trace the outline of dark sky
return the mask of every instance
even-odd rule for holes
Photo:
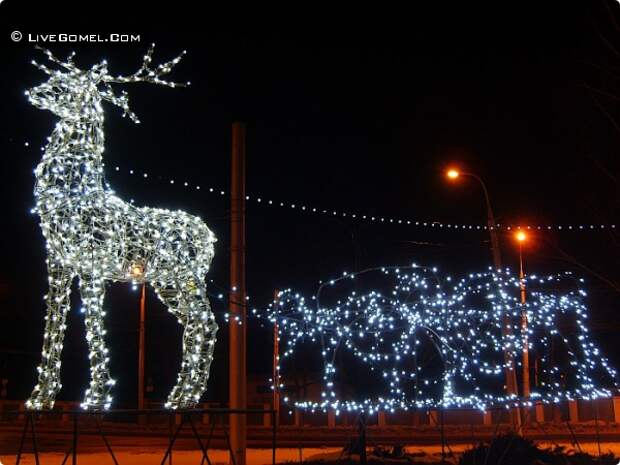
[[[43,44],[62,58],[75,49],[77,65],[86,67],[106,57],[113,74],[136,71],[149,42],[157,42],[155,61],[170,59],[183,48],[189,53],[171,75],[179,81],[192,80],[191,88],[173,89],[144,84],[124,85],[141,125],[122,118],[117,107],[105,106],[106,172],[108,181],[121,196],[142,205],[178,208],[200,215],[219,237],[212,274],[214,292],[228,288],[228,196],[209,195],[206,186],[229,190],[231,122],[247,123],[247,193],[332,210],[415,220],[484,225],[485,213],[481,190],[472,181],[448,186],[441,173],[454,160],[486,181],[499,222],[514,224],[610,224],[618,222],[619,134],[608,117],[618,117],[620,56],[605,43],[620,45],[620,30],[613,27],[620,18],[620,8],[615,0],[582,1],[541,10],[537,2],[492,8],[439,5],[435,11],[408,12],[404,19],[397,11],[389,12],[394,21],[323,27],[320,21],[307,28],[288,23],[286,31],[257,21],[250,27],[190,27],[191,10],[175,26],[156,27],[144,17],[122,26],[91,27],[60,20],[63,2],[57,2],[43,27],[30,18],[28,2],[6,0],[0,7],[0,50],[2,54],[0,124],[1,182],[5,204],[1,245],[0,372],[9,378],[9,397],[25,397],[33,383],[43,329],[44,246],[32,208],[33,169],[40,159],[40,149],[56,122],[52,114],[30,107],[22,92],[45,79],[29,62],[43,57],[26,38],[14,44],[9,33],[18,30],[26,34],[114,32],[140,34],[139,44]],[[310,294],[320,279],[369,266],[416,263],[435,265],[454,275],[489,266],[488,236],[479,232],[457,232],[399,225],[378,225],[250,203],[248,207],[247,242],[248,291],[255,306],[264,307],[275,288],[294,287]],[[601,231],[540,233],[526,251],[526,266],[532,273],[576,269],[589,279],[595,336],[614,360],[620,361],[613,340],[619,294],[598,279],[562,259],[557,246],[609,280],[619,282],[617,237]],[[112,285],[108,300],[112,368],[119,383],[116,394],[122,406],[134,402],[138,294],[125,284]],[[155,384],[155,397],[162,399],[173,382],[180,352],[180,329],[151,294],[148,315],[149,372]],[[64,391],[59,398],[78,398],[86,382],[87,365],[81,318],[76,310],[71,317],[65,353]],[[252,347],[251,372],[269,371],[270,335],[253,323],[249,330]],[[208,398],[226,400],[226,328],[223,324]],[[509,234],[501,234],[505,264],[515,266],[518,259]],[[183,181],[204,186],[200,193],[181,187]],[[148,180],[127,174],[129,169],[149,173]],[[225,312],[225,302],[214,304],[219,313]]]

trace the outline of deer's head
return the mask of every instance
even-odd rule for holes
[[[137,116],[129,109],[127,93],[123,90],[119,95],[114,92],[111,83],[120,83],[146,82],[173,87],[179,87],[189,85],[189,83],[177,83],[161,79],[163,75],[168,74],[181,59],[185,52],[168,62],[162,63],[151,70],[150,66],[154,49],[153,43],[144,57],[142,67],[132,75],[124,76],[113,76],[109,74],[107,64],[105,60],[85,70],[78,68],[73,61],[73,53],[64,61],[57,58],[48,50],[42,49],[50,61],[62,68],[54,70],[33,60],[32,64],[49,76],[48,81],[25,92],[30,102],[37,108],[49,110],[63,119],[90,122],[100,121],[103,117],[103,111],[101,105],[102,100],[107,101],[123,109],[123,116],[129,116],[134,122],[139,123]]]

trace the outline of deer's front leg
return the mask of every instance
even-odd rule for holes
[[[109,359],[108,350],[105,345],[105,338],[103,302],[105,291],[105,281],[99,276],[80,276],[80,290],[83,308],[81,312],[85,313],[86,337],[89,350],[90,372],[91,378],[89,387],[86,391],[82,407],[91,410],[100,410],[109,408],[111,401],[109,393],[114,382],[110,377],[108,366]]]
[[[66,325],[66,316],[70,308],[70,298],[72,274],[53,261],[48,260],[48,270],[49,290],[44,299],[47,305],[47,310],[41,362],[38,367],[38,380],[30,397],[26,402],[26,407],[33,410],[52,409],[56,395],[61,388],[60,376],[61,356]]]

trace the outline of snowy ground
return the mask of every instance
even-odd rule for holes
[[[277,449],[276,462],[298,462],[302,460],[323,458],[328,459],[339,458],[341,448],[307,448],[299,449],[287,448]],[[119,464],[152,465],[160,464],[165,450],[156,450],[119,448],[114,451]],[[438,461],[441,453],[441,446],[413,446],[407,447],[407,452],[415,454],[418,460]],[[105,453],[98,452],[79,454],[78,461],[79,465],[113,465],[112,457]],[[201,460],[201,454],[200,450],[194,451],[183,450],[173,452],[173,465],[180,465],[199,464]],[[247,461],[248,465],[261,465],[270,464],[272,460],[272,449],[248,449]],[[228,465],[228,451],[224,450],[210,449],[209,455],[212,465]],[[40,454],[40,465],[57,465],[63,462],[64,454],[47,452]],[[601,453],[613,452],[620,457],[620,443],[601,443]],[[597,442],[584,442],[579,444],[583,451],[596,456],[599,452]],[[458,444],[446,448],[446,453],[452,452],[456,455],[472,446],[468,444]],[[0,459],[0,465],[15,464],[15,456],[2,455]],[[25,465],[35,465],[35,460],[32,454],[23,455],[21,463]],[[554,447],[555,443],[538,442],[541,447]],[[577,449],[571,444],[560,443],[569,450]],[[71,456],[67,462],[71,464]]]
[[[160,464],[165,450],[152,451],[144,450],[115,450],[115,456],[120,464],[153,465]],[[79,454],[78,461],[79,465],[114,465],[113,461],[108,453],[93,453]],[[202,455],[200,451],[190,451],[173,451],[173,465],[179,465],[200,464]],[[248,449],[247,460],[248,465],[272,464],[272,449]],[[278,462],[287,462],[300,461],[300,449],[278,449],[276,457]],[[228,465],[229,459],[228,451],[213,449],[208,452],[212,465]],[[45,453],[40,455],[40,465],[60,465],[64,458],[64,453]],[[313,455],[339,452],[340,449],[332,448],[310,448],[301,450],[301,458],[305,459]],[[15,464],[15,456],[0,456],[0,465]],[[22,464],[27,465],[35,465],[35,460],[31,453],[22,458]],[[71,456],[66,462],[71,464]]]

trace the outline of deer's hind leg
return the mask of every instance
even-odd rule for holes
[[[184,326],[182,363],[176,384],[168,397],[166,407],[173,408],[190,408],[199,402],[202,394],[206,391],[218,327],[207,296],[204,282],[191,279],[187,279],[172,285],[167,285],[160,283],[155,284],[157,295]]]
[[[61,356],[66,325],[66,316],[70,308],[70,300],[72,273],[53,260],[48,259],[48,271],[49,289],[44,299],[47,305],[47,310],[41,362],[38,367],[38,380],[30,397],[26,402],[26,407],[33,410],[52,409],[57,394],[61,388],[60,370],[61,362]]]

